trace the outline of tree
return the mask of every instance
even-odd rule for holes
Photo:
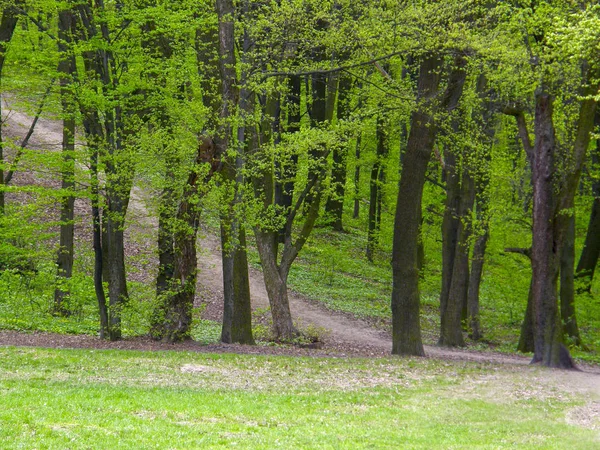
[[[62,148],[63,156],[62,179],[62,188],[60,240],[57,259],[57,284],[54,295],[54,312],[61,315],[68,315],[69,311],[64,303],[70,294],[66,284],[72,275],[73,269],[74,247],[74,210],[75,196],[73,192],[75,185],[75,154],[75,140],[76,104],[72,87],[73,79],[76,69],[75,55],[73,49],[73,37],[76,33],[76,17],[71,4],[58,13],[58,39],[59,61],[58,66],[61,101],[63,113],[63,131]]]

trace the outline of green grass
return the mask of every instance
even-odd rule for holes
[[[600,444],[598,432],[568,423],[569,412],[583,405],[583,400],[563,391],[553,384],[547,372],[534,368],[500,368],[470,363],[451,363],[420,359],[334,359],[198,354],[188,353],[0,348],[0,439],[6,449],[29,448],[115,448],[259,448],[553,448],[594,449]]]

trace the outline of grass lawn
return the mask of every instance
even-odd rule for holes
[[[372,359],[298,358],[274,356],[222,355],[175,352],[147,352],[18,348],[0,348],[0,447],[4,449],[26,448],[97,449],[198,448],[202,447],[277,448],[541,448],[600,449],[599,422],[576,424],[589,399],[568,392],[553,372],[531,367],[519,367],[406,358]]]

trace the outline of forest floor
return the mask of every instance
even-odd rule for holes
[[[324,346],[320,349],[261,345],[255,346],[226,345],[222,344],[206,345],[190,342],[174,345],[155,342],[145,337],[129,338],[116,343],[102,341],[92,336],[39,333],[30,334],[11,331],[0,331],[0,345],[69,348],[93,348],[147,350],[174,350],[218,353],[277,354],[297,356],[335,356],[384,357],[389,355],[391,348],[391,339],[389,333],[374,328],[366,322],[347,315],[330,310],[294,292],[290,292],[290,304],[293,316],[301,326],[311,325],[325,331],[322,335]],[[219,239],[205,229],[199,241],[200,248],[199,261],[198,301],[207,305],[202,317],[216,321],[220,320],[222,312],[222,271]],[[146,193],[138,186],[133,191],[128,215],[130,224],[126,234],[131,237],[143,236],[139,239],[131,239],[127,252],[136,253],[155,246],[147,240],[155,234],[156,219],[147,206]],[[576,392],[588,397],[593,402],[588,413],[600,418],[600,367],[582,364],[580,371],[548,371],[548,376],[571,392]],[[503,366],[527,366],[530,358],[514,355],[470,350],[446,349],[427,345],[425,351],[428,357],[435,359],[495,364]],[[61,121],[43,118],[38,122],[29,147],[34,150],[59,150],[62,137]],[[263,309],[268,307],[268,300],[261,271],[250,269],[250,284],[253,309]],[[19,137],[24,135],[31,122],[31,116],[11,109],[5,119],[5,133],[9,136]],[[15,184],[22,185],[40,182],[36,173],[24,171],[15,173]],[[76,228],[81,243],[90,242],[89,223],[81,221]],[[77,201],[77,215],[84,217],[89,213],[88,201],[82,199]],[[152,271],[142,271],[139,281],[150,283],[152,279]],[[58,188],[56,177],[49,176],[47,182]],[[3,105],[3,110],[8,111],[7,105]]]

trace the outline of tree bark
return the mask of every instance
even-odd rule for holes
[[[393,334],[392,339],[392,353],[420,356],[424,355],[421,335],[420,316],[419,275],[417,265],[417,252],[419,233],[419,220],[423,189],[428,164],[435,140],[436,134],[432,106],[438,94],[440,79],[441,60],[436,54],[425,55],[421,64],[418,82],[419,106],[411,113],[411,128],[407,144],[399,187],[395,217],[392,260],[393,284],[391,305]]]
[[[482,339],[483,335],[480,322],[479,313],[479,295],[488,238],[489,236],[489,223],[487,217],[487,204],[488,200],[485,191],[484,184],[480,179],[477,183],[476,203],[477,219],[481,229],[480,234],[477,235],[473,248],[470,278],[469,276],[468,296],[467,300],[469,337],[475,341]]]
[[[75,164],[74,160],[75,144],[75,105],[72,92],[70,88],[75,68],[75,58],[71,48],[72,42],[72,35],[75,28],[75,18],[72,9],[67,9],[59,12],[58,23],[58,42],[59,58],[58,71],[60,75],[60,88],[63,117],[63,126],[62,147],[63,157],[61,174],[62,178],[62,194],[60,220],[60,239],[57,260],[57,281],[54,294],[54,312],[59,315],[68,316],[70,312],[65,302],[69,296],[68,280],[72,277],[74,252],[74,176]]]
[[[574,345],[579,346],[582,344],[579,332],[575,310],[575,296],[574,275],[575,253],[575,215],[573,214],[567,218],[568,222],[567,228],[562,245],[560,260],[560,302],[561,318],[564,332],[571,340]]]
[[[517,351],[524,353],[534,352],[534,340],[533,301],[533,276],[530,283],[530,284],[525,315],[520,331],[520,336],[517,348]]]
[[[189,339],[192,321],[192,314],[197,282],[197,263],[196,242],[199,223],[201,192],[199,188],[211,178],[219,165],[214,144],[211,139],[203,138],[200,143],[194,169],[190,170],[177,211],[174,239],[175,256],[174,261],[174,274],[167,289],[159,299],[159,311],[155,311],[155,316],[160,316],[162,320],[155,320],[152,332],[154,338],[169,342],[176,342]],[[204,171],[200,167],[209,165],[208,169]]]
[[[465,345],[462,329],[463,311],[467,305],[469,281],[469,225],[466,221],[466,217],[472,207],[474,186],[472,178],[467,173],[467,169],[464,169],[460,191],[460,199],[457,213],[458,221],[458,228],[456,232],[456,242],[450,287],[446,304],[441,316],[441,329],[438,345],[453,347]]]
[[[7,51],[15,29],[18,20],[18,16],[12,7],[7,7],[2,12],[2,16],[0,22],[0,119],[2,116],[2,86],[3,70]],[[0,186],[5,184],[4,175],[4,148],[2,130],[2,126],[0,126]],[[5,193],[3,189],[0,189],[0,215],[4,215],[5,203]]]
[[[343,211],[347,170],[347,160],[348,144],[342,146],[336,146],[333,150],[333,163],[331,181],[331,193],[328,198],[325,209],[326,212],[331,218],[333,230],[343,232]],[[338,88],[337,115],[338,122],[347,120],[349,111],[349,98],[352,81],[350,77],[346,76],[341,76]]]
[[[383,176],[383,160],[387,153],[388,140],[387,139],[387,131],[385,128],[385,122],[383,117],[379,116],[377,120],[376,131],[377,140],[376,155],[376,159],[372,168],[370,180],[370,194],[366,256],[369,261],[373,263],[373,256],[376,245],[378,241],[378,235],[381,206],[381,197]]]
[[[559,255],[560,245],[555,234],[557,201],[554,191],[555,185],[555,134],[553,122],[553,99],[548,93],[536,93],[534,158],[533,175],[534,199],[532,256],[533,274],[534,336],[534,361],[552,367],[572,366],[563,362],[561,357],[562,337],[562,329],[558,311],[557,285],[559,270]]]
[[[575,285],[577,294],[591,293],[591,288],[595,270],[600,256],[600,178],[596,177],[592,183],[592,194],[594,197],[584,245],[578,262],[575,274]],[[597,139],[595,148],[592,153],[591,163],[593,168],[597,171],[600,166],[600,139]],[[600,110],[597,110],[595,116],[595,126],[600,128]]]

